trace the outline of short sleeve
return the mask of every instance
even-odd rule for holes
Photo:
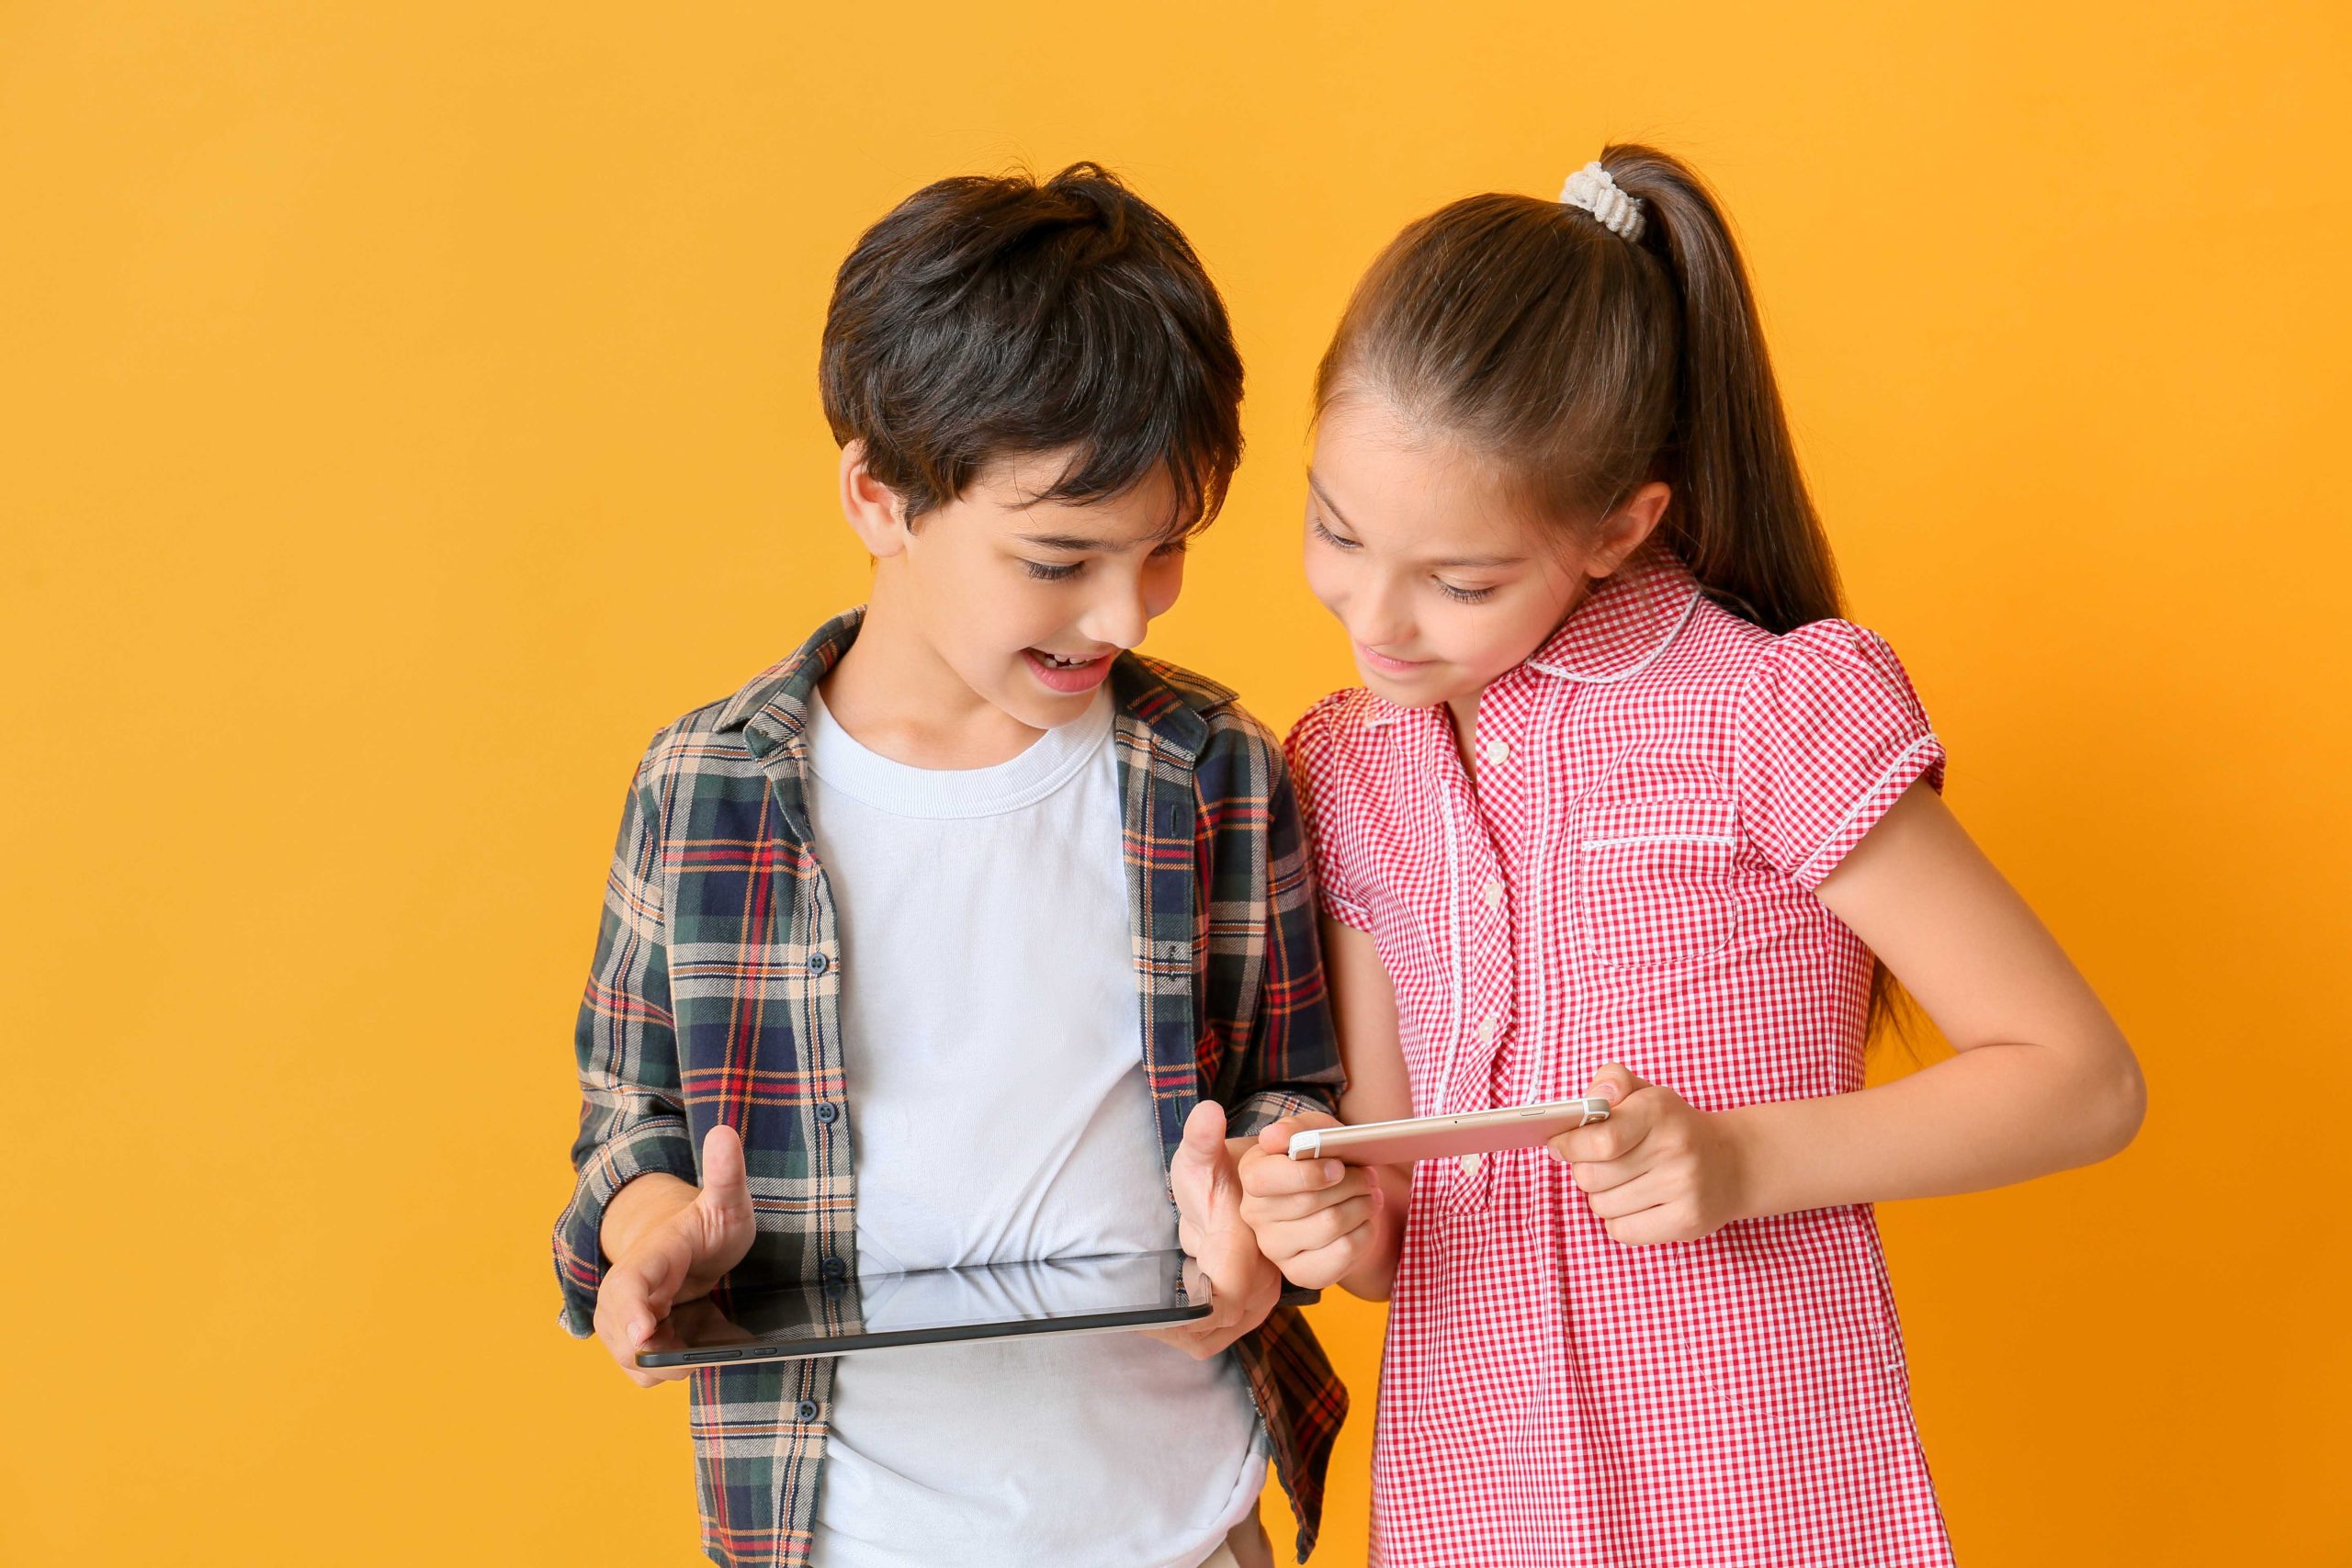
[[[1340,725],[1332,710],[1340,696],[1326,698],[1304,716],[1289,733],[1284,750],[1298,793],[1302,815],[1312,849],[1317,904],[1325,914],[1353,930],[1370,932],[1371,913],[1346,879],[1337,829],[1340,780],[1345,764],[1340,743]]]
[[[1923,778],[1940,793],[1947,755],[1898,658],[1878,636],[1839,619],[1808,625],[1773,641],[1737,702],[1734,743],[1736,790],[1743,829],[1770,862],[1809,889],[1819,886],[1911,784]]]

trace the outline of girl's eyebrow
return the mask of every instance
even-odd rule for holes
[[[1326,491],[1311,468],[1306,473],[1306,482],[1311,491],[1336,520],[1340,521],[1343,525],[1351,526]]]
[[[1443,558],[1428,563],[1440,568],[1472,570],[1496,569],[1521,564],[1528,558],[1524,556],[1470,556]]]
[[[1466,556],[1443,558],[1424,563],[1437,568],[1469,570],[1489,570],[1522,564],[1528,558],[1523,555],[1514,556]],[[1310,491],[1335,519],[1344,526],[1351,527],[1310,468],[1306,478]]]

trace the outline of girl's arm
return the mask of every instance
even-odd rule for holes
[[[2144,1115],[2145,1084],[2132,1049],[2082,975],[1931,788],[1915,783],[1817,888],[1817,896],[1881,958],[1942,1032],[1958,1055],[1892,1083],[1846,1095],[1744,1107],[1725,1113],[1737,1133],[1739,1210],[1755,1215],[1829,1205],[1971,1192],[2107,1159],[2131,1143]]]
[[[1243,1217],[1256,1234],[1261,1248],[1294,1282],[1321,1288],[1336,1283],[1364,1299],[1385,1300],[1393,1285],[1410,1189],[1410,1166],[1349,1168],[1337,1160],[1292,1161],[1285,1152],[1290,1136],[1303,1127],[1336,1125],[1334,1118],[1317,1112],[1289,1116],[1261,1132],[1256,1145],[1238,1160]],[[1398,1119],[1413,1114],[1391,980],[1369,936],[1325,916],[1321,923],[1325,973],[1347,1086],[1340,1099],[1340,1116],[1350,1122]]]
[[[1321,923],[1324,956],[1342,1060],[1349,1078],[1339,1107],[1341,1121],[1350,1124],[1409,1118],[1415,1113],[1403,1055],[1394,985],[1371,936],[1325,915]],[[1360,1261],[1338,1281],[1350,1292],[1368,1300],[1386,1300],[1393,1286],[1409,1201],[1412,1169],[1409,1164],[1369,1168],[1384,1201],[1372,1220]]]

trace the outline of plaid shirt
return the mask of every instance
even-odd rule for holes
[[[801,649],[723,703],[695,711],[656,736],[633,780],[608,880],[594,964],[576,1026],[576,1054],[584,1102],[572,1155],[578,1183],[553,1232],[564,1326],[586,1337],[606,1261],[598,1243],[605,1204],[631,1178],[656,1170],[697,1182],[696,1152],[709,1128],[722,1120],[743,1138],[758,1235],[720,1292],[841,1278],[854,1270],[854,1184],[838,1010],[844,965],[832,893],[813,852],[807,801],[805,721],[808,694],[855,638],[861,611],[822,626]],[[1165,1170],[1191,1107],[1205,1093],[1227,1106],[1232,1136],[1244,1135],[1303,1108],[1329,1110],[1342,1079],[1322,977],[1300,813],[1279,744],[1221,686],[1130,653],[1114,663],[1114,731],[1145,1067]],[[728,1568],[796,1568],[808,1561],[833,1383],[832,1360],[701,1368],[689,1380],[704,1551]],[[1346,1410],[1345,1393],[1298,1310],[1282,1307],[1236,1346],[1282,1482],[1301,1523],[1296,1546],[1303,1562],[1314,1544],[1329,1453]]]

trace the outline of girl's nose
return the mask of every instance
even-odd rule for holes
[[[1412,626],[1404,603],[1404,596],[1397,585],[1381,579],[1364,583],[1356,595],[1347,625],[1351,637],[1369,647],[1385,649],[1409,640]]]

